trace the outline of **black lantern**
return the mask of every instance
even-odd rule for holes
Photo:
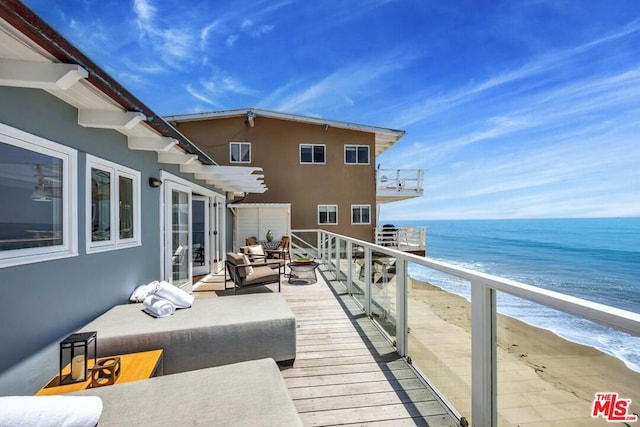
[[[59,372],[60,384],[67,384],[86,381],[89,377],[89,369],[88,365],[89,357],[89,346],[93,342],[93,357],[95,366],[97,353],[97,331],[92,332],[74,333],[65,338],[60,344],[60,368]],[[69,373],[63,374],[63,368],[65,365],[65,361],[69,361],[70,369]]]

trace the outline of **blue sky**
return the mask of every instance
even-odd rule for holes
[[[408,135],[376,160],[384,168],[426,169],[424,198],[384,205],[381,220],[640,216],[640,1],[632,0],[601,1],[525,0],[306,1],[82,0],[28,0],[24,2],[157,113],[164,115],[252,107],[406,130]]]

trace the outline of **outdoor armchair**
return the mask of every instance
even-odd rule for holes
[[[236,293],[238,288],[253,285],[263,285],[271,283],[278,283],[278,293],[281,289],[281,278],[282,268],[284,264],[284,260],[267,260],[263,262],[251,262],[247,263],[244,256],[229,251],[226,255],[226,270],[234,284],[234,293]]]

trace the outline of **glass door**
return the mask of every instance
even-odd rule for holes
[[[192,263],[191,246],[191,188],[169,181],[165,186],[165,279],[172,284],[181,288],[187,292],[191,292]]]
[[[192,242],[191,246],[192,262],[192,270],[194,276],[208,274],[210,271],[210,250],[209,215],[209,198],[200,196],[193,196],[191,205],[192,207]]]
[[[213,260],[212,273],[218,273],[222,271],[224,267],[224,247],[223,240],[225,235],[224,231],[224,214],[226,210],[225,201],[224,197],[214,197],[213,200],[212,218],[211,223],[212,230],[211,234],[212,236],[211,259]]]

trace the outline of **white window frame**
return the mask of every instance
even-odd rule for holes
[[[86,250],[88,254],[134,247],[142,245],[141,236],[141,175],[139,171],[87,154],[86,159]],[[92,227],[92,206],[91,183],[92,175],[91,170],[94,168],[106,171],[111,174],[110,191],[110,225],[111,235],[109,240],[101,241],[92,241],[91,231]],[[119,179],[122,176],[133,180],[133,224],[134,230],[133,237],[125,239],[120,238],[120,224],[119,195]]]
[[[326,144],[317,144],[305,143],[303,144],[299,144],[299,163],[305,165],[312,165],[310,164],[322,165],[326,164],[327,154]],[[313,157],[313,148],[317,146],[322,146],[324,149],[324,160],[321,162],[316,162]],[[303,162],[302,159],[302,147],[312,147],[312,158],[310,162]]]
[[[345,145],[344,148],[344,163],[348,165],[369,165],[370,163],[371,156],[370,155],[370,147],[367,145]],[[367,149],[367,162],[361,162],[358,156],[359,151],[357,149],[361,147],[366,147]],[[356,162],[348,162],[347,159],[347,151],[349,148],[354,149],[355,147],[356,153]]]
[[[338,205],[334,204],[322,204],[317,206],[317,219],[318,225],[338,225]],[[335,208],[335,214],[336,220],[334,223],[330,222],[321,222],[320,217],[321,209],[324,208]],[[327,213],[329,212],[327,209]]]
[[[251,154],[252,149],[251,144],[250,142],[230,142],[229,149],[229,159],[230,163],[239,164],[237,163],[242,163],[246,164],[251,163],[252,153]],[[233,160],[232,152],[232,148],[234,145],[238,145],[240,149],[240,155],[242,152],[242,146],[244,145],[248,145],[249,149],[248,154],[249,152],[249,159],[248,161],[238,160]]]
[[[359,205],[351,205],[351,224],[354,225],[366,225],[371,224],[371,205],[361,204],[357,204]],[[360,218],[362,218],[362,209],[365,209],[364,208],[368,209],[369,215],[369,221],[367,222],[354,222],[353,219],[354,209],[359,209],[360,211]]]
[[[63,179],[62,186],[62,245],[0,251],[0,268],[15,266],[78,256],[77,197],[77,151],[71,148],[0,123],[0,143],[18,147],[62,160],[62,175]]]

